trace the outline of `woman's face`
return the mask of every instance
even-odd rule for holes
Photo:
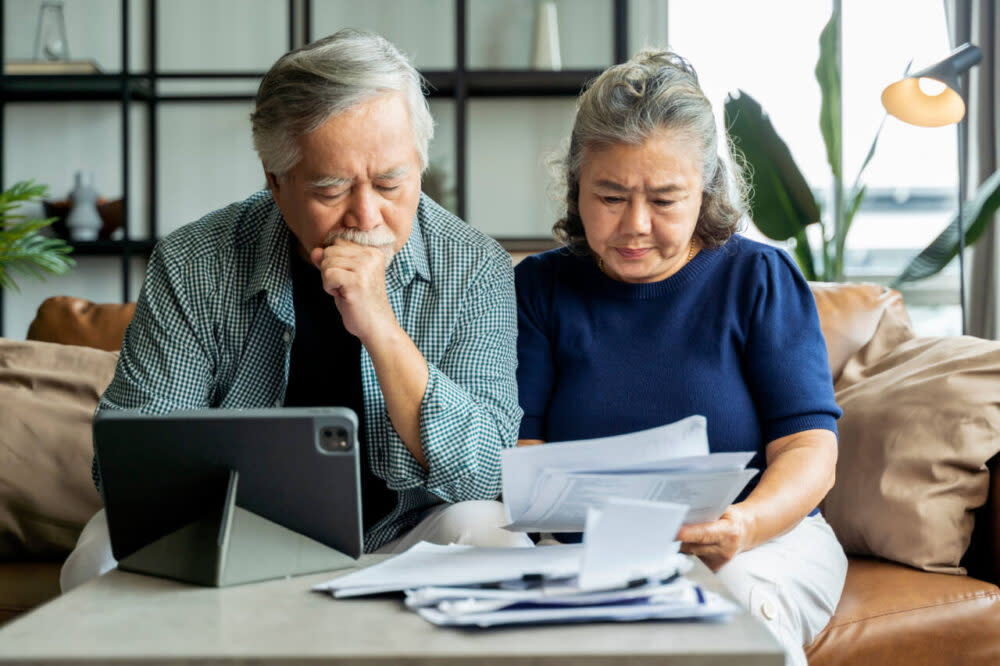
[[[664,131],[655,134],[640,145],[620,144],[583,151],[580,172],[578,205],[588,245],[602,262],[602,270],[611,277],[624,282],[637,283],[660,281],[675,273],[687,262],[702,200],[702,181],[698,149],[693,141],[675,132]]]

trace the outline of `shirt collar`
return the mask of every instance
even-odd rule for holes
[[[404,246],[395,254],[386,274],[387,291],[393,291],[407,285],[417,276],[429,282],[431,275],[425,246],[422,235],[421,222],[424,217],[425,195],[421,194],[420,204],[412,222],[410,234]]]

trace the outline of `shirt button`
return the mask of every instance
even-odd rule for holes
[[[773,602],[769,600],[765,600],[761,605],[760,609],[761,613],[765,619],[769,620],[773,620],[777,615],[777,608]]]
[[[291,340],[291,336],[290,332],[286,331],[282,334],[282,337],[283,341],[287,343]]]
[[[274,402],[274,406],[275,408],[279,408],[282,407],[282,401],[280,400],[275,400]]]

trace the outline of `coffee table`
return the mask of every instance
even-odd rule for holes
[[[726,623],[609,623],[479,630],[434,627],[406,608],[398,596],[342,600],[309,590],[311,586],[344,572],[325,573],[220,589],[200,587],[114,570],[46,604],[0,629],[0,662],[37,663],[60,665],[128,664],[350,664],[362,662],[367,666],[445,664],[449,666],[517,664],[545,665],[650,664],[777,666],[783,663],[783,654],[776,640],[759,621],[743,612]],[[722,586],[697,559],[690,576],[709,589],[722,592]],[[374,563],[381,556],[363,556],[359,565]]]

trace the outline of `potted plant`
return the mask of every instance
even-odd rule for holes
[[[73,248],[65,241],[45,235],[44,231],[56,218],[38,219],[24,215],[20,211],[22,204],[40,199],[45,195],[47,188],[32,181],[21,181],[0,193],[0,289],[18,288],[15,278],[16,274],[41,279],[51,274],[63,274],[76,264],[69,255]]]
[[[820,121],[833,183],[828,211],[823,211],[785,143],[758,102],[742,90],[728,97],[725,103],[725,120],[735,148],[747,166],[753,194],[750,213],[755,226],[772,240],[794,241],[794,256],[808,280],[843,281],[846,239],[853,219],[865,196],[865,189],[861,177],[876,149],[880,127],[852,184],[846,188],[842,165],[842,106],[840,60],[841,8],[838,0],[819,40],[820,52],[815,71],[822,95]],[[953,219],[932,243],[915,256],[892,282],[892,286],[929,277],[942,269],[956,256],[958,247],[958,219]],[[999,170],[982,183],[964,207],[963,220],[966,246],[971,246],[988,226],[1000,204],[1000,174]],[[814,223],[820,226],[821,247],[815,252],[811,246],[805,229]]]

